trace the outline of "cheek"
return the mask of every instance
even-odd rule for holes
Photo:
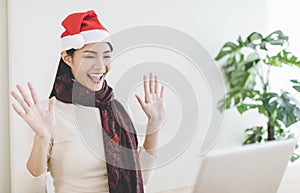
[[[81,65],[77,66],[77,67],[72,69],[73,75],[76,77],[74,78],[78,77],[82,77],[86,75],[87,71],[85,67],[83,66],[85,65]]]
[[[90,68],[94,65],[94,61],[91,59],[83,59],[78,63],[76,65],[76,69],[77,73],[84,74],[86,74],[89,68]]]
[[[79,62],[78,67],[83,68],[89,68],[95,64],[95,60],[91,58],[89,59],[84,58]]]
[[[107,65],[106,66],[106,71],[109,72],[110,71],[112,67],[110,63]]]

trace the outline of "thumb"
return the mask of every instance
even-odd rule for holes
[[[143,108],[144,104],[141,98],[137,95],[135,95],[138,101],[142,108]]]
[[[53,113],[54,111],[54,107],[56,99],[54,95],[53,97],[50,98],[48,102],[48,109],[49,113]]]

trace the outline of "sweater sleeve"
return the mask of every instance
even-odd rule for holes
[[[147,184],[150,180],[154,170],[154,167],[158,157],[157,155],[153,155],[148,152],[142,146],[138,146],[138,150],[139,154],[140,163],[143,179],[143,181],[144,185],[148,185]]]
[[[18,171],[14,174],[16,175],[15,179],[16,181],[15,183],[16,193],[24,193],[22,192],[31,193],[46,193],[47,191],[47,179],[50,174],[46,171],[42,174],[41,175],[36,177],[32,175],[29,171],[26,166],[28,159],[29,156],[31,152],[34,138],[34,136],[33,132],[30,132],[30,128],[24,128],[29,131],[28,134],[24,140],[28,144],[26,144],[19,150],[23,152],[18,153],[19,155],[19,161],[20,165],[18,167]],[[50,144],[48,152],[48,157],[49,159],[51,148],[52,148],[52,144]]]

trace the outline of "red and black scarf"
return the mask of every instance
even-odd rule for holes
[[[102,130],[108,175],[109,193],[144,193],[143,186],[142,176],[140,168],[139,157],[137,149],[138,143],[135,130],[130,118],[121,103],[114,99],[113,95],[113,91],[111,87],[110,88],[105,80],[102,88],[100,91],[94,92],[85,87],[72,79],[72,75],[67,73],[57,76],[53,87],[52,96],[54,95],[59,100],[63,102],[95,107],[99,109],[102,125]]]

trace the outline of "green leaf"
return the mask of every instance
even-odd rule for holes
[[[265,63],[273,66],[280,67],[282,66],[282,62],[278,56],[277,55],[275,56],[270,57],[268,55],[267,57],[264,61]]]
[[[238,105],[237,108],[238,112],[241,114],[242,114],[248,110],[253,109],[258,107],[258,105],[254,104],[240,104],[242,105]]]
[[[237,109],[240,114],[242,114],[249,109],[248,108],[246,105],[240,105],[236,107],[238,108]]]
[[[256,45],[260,44],[262,42],[263,38],[263,37],[260,33],[254,32],[250,34],[247,38],[247,42],[249,47],[251,47],[255,49]]]
[[[217,61],[223,58],[223,57],[232,53],[231,51],[223,51],[221,50],[218,54],[216,58],[214,59]]]
[[[238,40],[239,46],[240,47],[242,47],[246,45],[246,43],[242,40],[241,36],[239,36],[237,42]]]
[[[229,97],[225,98],[218,102],[218,109],[222,112],[225,110],[230,108],[231,106],[231,99],[232,98]]]
[[[291,52],[287,52],[286,50],[283,50],[276,55],[271,57],[267,56],[267,58],[263,61],[267,64],[275,66],[280,67],[284,64],[289,65],[293,65],[299,67],[300,67],[300,62],[297,57],[292,54]]]
[[[291,162],[294,162],[300,158],[300,155],[295,153],[293,153],[291,158],[290,159]]]
[[[257,64],[260,59],[259,54],[257,53],[252,53],[252,55],[251,53],[243,63],[248,64],[250,63],[251,65],[250,67],[248,66],[247,65],[245,69],[247,70],[254,66],[254,64]]]
[[[296,85],[293,86],[293,87],[296,91],[300,92],[300,82],[298,80],[292,79],[294,80],[289,80],[292,82],[296,84]]]
[[[293,86],[293,87],[296,91],[300,92],[300,86]]]
[[[266,47],[266,43],[267,42],[263,41],[260,46],[260,49],[265,50],[267,51],[268,49]]]
[[[264,107],[263,105],[258,105],[258,112],[266,116],[267,116],[267,112]]]
[[[246,136],[246,138],[244,142],[243,141],[243,145],[247,144],[258,143],[256,142],[260,143],[262,141],[263,137],[263,136],[265,132],[263,128],[264,127],[258,126],[250,128],[249,128],[245,130]]]
[[[293,113],[297,120],[300,121],[300,109],[297,105],[296,108],[293,109]]]
[[[278,30],[279,31],[276,31],[272,33],[265,38],[264,39],[263,41],[265,41],[272,45],[278,45],[282,46],[286,43],[288,42],[288,36],[284,35],[282,31]]]
[[[262,40],[263,38],[263,37],[260,33],[254,32],[250,34],[247,39],[251,40],[249,41],[252,42],[258,40]]]
[[[223,58],[224,56],[229,55],[230,55],[238,50],[239,46],[235,44],[232,42],[226,42],[219,53],[218,54],[216,58],[214,59],[217,61]]]
[[[277,113],[277,109],[279,105],[277,101],[272,101],[274,102],[264,104],[264,106],[267,111],[270,115],[274,115],[271,117],[275,117],[276,118]]]
[[[298,80],[294,79],[293,79],[291,80],[290,81],[297,84],[300,84],[300,82]]]
[[[284,127],[288,127],[295,123],[299,121],[300,115],[299,113],[300,111],[299,106],[298,108],[295,104],[295,100],[292,98],[291,97],[289,93],[285,92],[283,92],[281,96],[277,99],[278,105],[279,103],[277,119],[278,119],[286,126]],[[298,114],[295,114],[296,113]]]

